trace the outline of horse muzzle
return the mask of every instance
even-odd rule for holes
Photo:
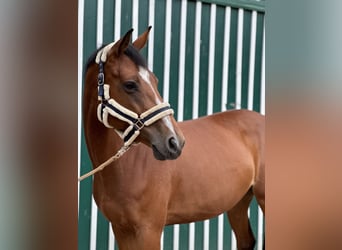
[[[152,148],[154,157],[158,160],[172,160],[176,159],[180,156],[185,143],[185,140],[182,138],[177,138],[177,136],[170,136],[165,139],[164,143],[158,143],[152,144]]]

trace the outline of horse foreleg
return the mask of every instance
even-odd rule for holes
[[[153,227],[144,226],[124,227],[112,226],[114,233],[116,239],[120,250],[160,250],[160,241],[162,229],[152,228]]]
[[[232,209],[227,212],[230,223],[233,230],[235,234],[237,241],[237,248],[240,250],[252,250],[255,244],[255,240],[250,224],[248,216],[248,208],[251,201],[253,197],[253,194],[251,190],[249,190],[244,197],[240,200],[238,204],[233,207]]]

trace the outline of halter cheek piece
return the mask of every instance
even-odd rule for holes
[[[110,86],[108,84],[104,84],[104,64],[106,60],[108,52],[112,46],[112,44],[109,44],[97,53],[96,62],[99,66],[98,83],[98,100],[102,102],[98,106],[98,113],[97,111],[98,118],[105,126],[109,128],[113,128],[108,122],[108,114],[129,124],[128,125],[127,129],[122,133],[114,128],[115,130],[124,141],[124,146],[130,146],[139,135],[141,130],[144,126],[148,126],[168,115],[172,115],[173,111],[168,103],[161,103],[154,106],[141,114],[140,115],[128,109],[121,105],[109,96],[109,90]]]
[[[114,43],[111,43],[100,50],[97,55],[95,62],[99,65],[98,84],[98,99],[101,103],[98,105],[97,114],[98,118],[106,127],[114,129],[123,140],[124,143],[117,153],[99,166],[91,171],[79,177],[79,182],[99,171],[121,157],[130,147],[134,141],[139,135],[142,128],[150,125],[166,116],[174,114],[173,110],[168,103],[162,103],[158,104],[139,115],[121,105],[112,98],[110,98],[109,93],[110,86],[108,84],[104,84],[104,63],[106,62],[107,54]],[[108,114],[118,119],[128,123],[128,127],[123,133],[115,129],[108,122]]]

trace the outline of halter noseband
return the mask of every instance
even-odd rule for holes
[[[174,113],[169,103],[161,103],[154,106],[141,114],[140,115],[128,109],[121,105],[109,96],[109,90],[110,86],[108,84],[104,84],[104,64],[106,60],[108,52],[113,45],[114,44],[109,44],[99,51],[96,57],[96,62],[99,66],[98,83],[98,100],[102,102],[98,106],[98,113],[97,111],[98,118],[105,126],[109,128],[113,128],[108,122],[108,114],[118,119],[128,123],[128,128],[122,133],[114,128],[115,130],[124,141],[124,146],[126,147],[130,146],[139,135],[141,130],[144,126],[148,126],[152,124],[158,120],[166,116],[171,115]]]

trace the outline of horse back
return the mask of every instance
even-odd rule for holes
[[[229,134],[244,142],[247,146],[253,148],[257,148],[261,155],[263,154],[264,148],[265,116],[253,111],[245,110],[233,110],[212,114],[214,115],[205,116],[198,119],[193,120],[184,122],[184,125],[180,124],[182,129],[189,130],[189,127],[196,130],[196,127],[202,127],[203,132],[208,134],[215,135],[215,133],[220,133]]]

